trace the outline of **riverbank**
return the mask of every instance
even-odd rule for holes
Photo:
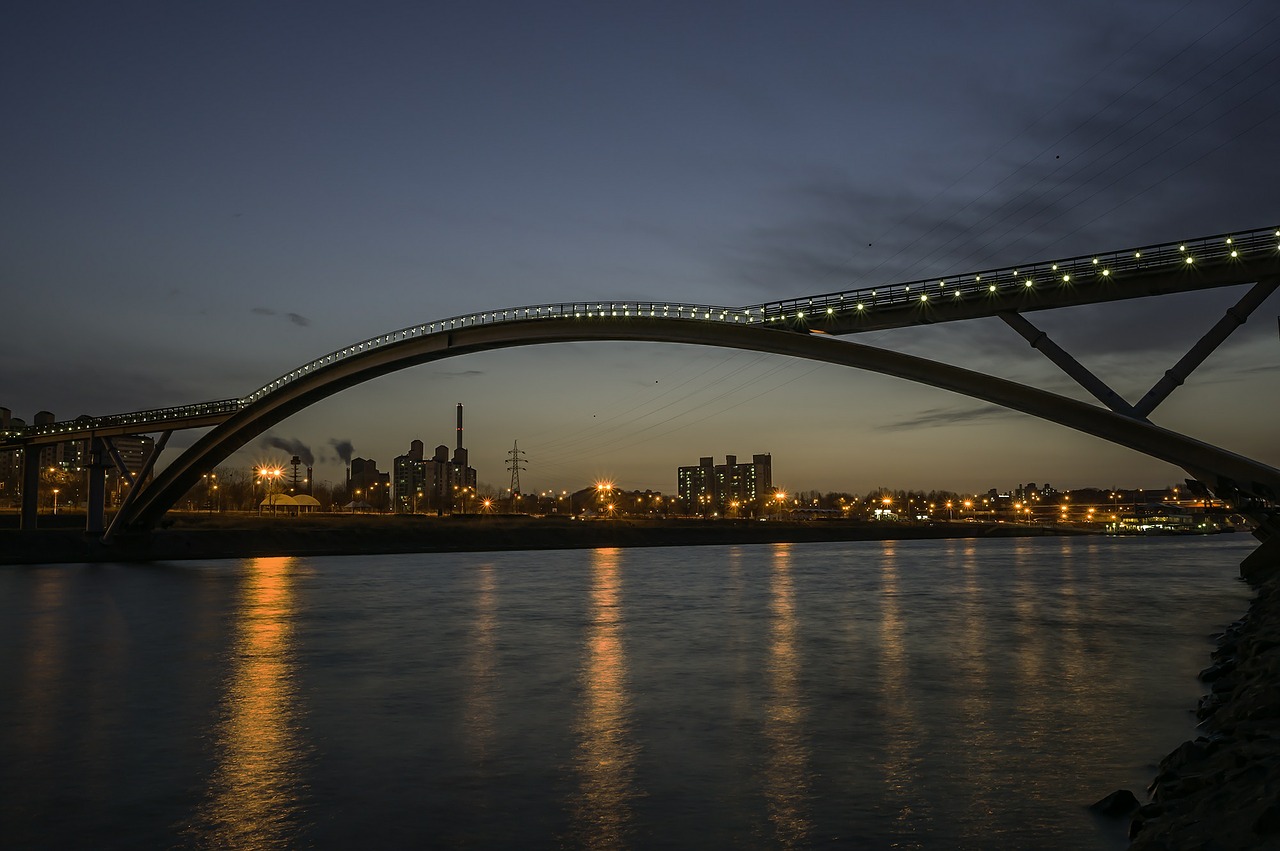
[[[167,517],[168,525],[143,538],[122,539],[109,546],[75,528],[38,529],[32,532],[0,529],[0,564],[64,563],[118,561],[136,562],[193,559],[306,555],[310,556],[420,552],[443,552],[708,545],[1064,535],[1090,533],[1072,528],[962,522],[880,523],[845,521],[790,522],[741,520],[635,519],[576,521],[568,518],[470,515],[441,518],[416,515],[319,515],[304,517],[268,517],[222,514],[180,514]]]
[[[1131,822],[1131,850],[1144,851],[1187,849],[1249,849],[1280,848],[1280,579],[1261,586],[1246,616],[1228,627],[1220,636],[1210,664],[1199,676],[1211,688],[1198,707],[1200,736],[1182,744],[1162,761],[1150,790],[1150,802],[1140,808]]]

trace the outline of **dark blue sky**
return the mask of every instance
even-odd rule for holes
[[[6,130],[0,137],[0,263],[9,321],[0,344],[0,403],[24,418],[46,408],[63,418],[242,395],[308,359],[393,328],[476,310],[588,298],[650,298],[732,305],[1278,224],[1276,134],[1280,127],[1280,11],[1267,2],[1167,2],[807,4],[39,3],[9,8],[0,36],[0,87]],[[1057,486],[1160,485],[1181,479],[1180,471],[1070,431],[896,380],[771,356],[655,345],[583,344],[491,353],[409,370],[344,393],[281,424],[272,434],[313,447],[321,478],[341,478],[329,441],[346,438],[385,469],[413,440],[451,444],[454,403],[467,405],[468,445],[482,482],[504,485],[503,455],[517,438],[530,458],[525,488],[571,488],[602,475],[628,486],[674,490],[674,467],[706,455],[773,453],[777,482],[791,488],[866,490],[879,484],[974,489],[1048,480]],[[1157,422],[1277,465],[1280,353],[1270,302],[1153,417]],[[1133,401],[1240,295],[1228,290],[1036,315],[1035,320]],[[1001,323],[984,321],[857,338],[1082,395]],[[252,446],[237,461],[281,454]]]

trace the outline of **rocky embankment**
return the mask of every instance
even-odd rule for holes
[[[1201,736],[1178,747],[1162,761],[1150,792],[1150,802],[1138,809],[1131,822],[1131,848],[1140,851],[1195,849],[1280,849],[1280,579],[1260,587],[1246,617],[1230,626],[1219,638],[1212,665],[1199,674],[1211,691],[1200,701]]]

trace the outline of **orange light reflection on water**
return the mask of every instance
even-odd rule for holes
[[[241,598],[233,661],[224,698],[222,720],[216,732],[216,766],[200,816],[204,845],[229,848],[290,847],[295,817],[299,809],[301,747],[295,726],[295,690],[292,652],[295,606],[290,569],[293,558],[261,558],[252,560]]]
[[[476,611],[468,655],[468,686],[465,702],[465,714],[468,749],[476,765],[484,765],[490,759],[496,734],[495,728],[498,702],[498,691],[496,670],[497,638],[497,571],[493,564],[487,563],[477,567],[475,576],[477,583]]]
[[[808,768],[809,755],[804,745],[804,710],[800,694],[800,655],[797,645],[798,629],[791,564],[791,545],[778,543],[773,548],[770,595],[771,627],[767,671],[769,688],[765,704],[766,734],[771,748],[764,775],[764,792],[775,837],[781,847],[790,848],[804,845],[811,830],[808,806],[810,783]]]
[[[882,661],[881,691],[885,738],[884,777],[891,804],[896,808],[895,817],[903,836],[914,838],[903,841],[909,844],[915,841],[914,837],[926,834],[931,815],[920,787],[920,731],[909,678],[910,655],[907,643],[906,625],[901,606],[896,542],[885,542],[883,546],[881,631]]]
[[[585,693],[582,714],[577,727],[579,742],[575,763],[580,780],[579,793],[574,803],[573,821],[577,840],[584,847],[596,849],[621,847],[632,817],[630,802],[634,795],[633,780],[636,746],[631,739],[626,661],[621,632],[622,625],[620,552],[616,549],[597,549],[592,553],[590,603],[582,680]]]

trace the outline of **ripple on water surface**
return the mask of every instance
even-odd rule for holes
[[[7,844],[34,847],[137,845],[212,847],[381,846],[855,848],[1124,847],[1123,825],[1097,821],[1083,807],[1117,787],[1145,788],[1158,758],[1189,735],[1210,633],[1246,610],[1249,589],[1234,578],[1251,542],[1242,536],[1156,540],[1080,538],[929,541],[269,559],[142,566],[59,566],[5,569],[0,580],[0,825]]]

